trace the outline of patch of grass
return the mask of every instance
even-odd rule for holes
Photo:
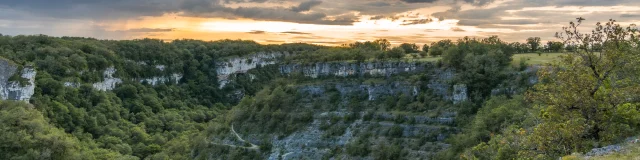
[[[401,58],[404,60],[414,61],[423,62],[435,62],[440,59],[441,59],[441,56],[435,57],[430,56],[422,57],[419,56],[416,58],[413,57],[412,54],[406,54],[405,57]]]
[[[525,53],[523,54],[514,54],[512,64],[514,65],[518,65],[520,61],[521,58],[526,58],[528,64],[538,65],[541,64],[549,63],[556,59],[561,55],[566,54],[564,53],[543,53],[539,55],[538,53]],[[441,59],[443,58],[441,56],[437,57],[433,57],[429,56],[425,57],[417,58],[412,57],[409,53],[402,59],[411,61],[428,62],[435,62]]]
[[[550,63],[557,59],[560,55],[564,55],[564,53],[543,53],[540,55],[537,53],[527,53],[523,54],[515,54],[513,57],[512,65],[518,65],[522,57],[527,59],[527,64],[539,65],[540,64]]]

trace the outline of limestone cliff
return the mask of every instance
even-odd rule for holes
[[[305,76],[315,78],[326,76],[336,76],[340,77],[355,76],[363,76],[367,75],[376,76],[389,76],[401,73],[409,73],[422,71],[428,63],[406,62],[367,62],[361,63],[339,62],[329,62],[325,63],[305,64],[286,64],[280,66],[280,73],[287,75],[297,72],[301,72]]]
[[[116,78],[112,76],[114,75],[117,70],[113,67],[109,67],[103,72],[103,76],[104,80],[103,81],[94,83],[93,86],[96,89],[102,91],[109,91],[114,89],[117,84],[122,83],[122,81],[120,78]]]
[[[278,62],[278,58],[288,55],[290,53],[273,52],[269,53],[265,52],[258,52],[260,53],[251,54],[246,56],[240,57],[230,58],[216,64],[217,68],[218,80],[220,84],[220,88],[223,88],[229,81],[229,76],[233,74],[240,73],[245,73],[249,70],[263,66],[276,64]]]
[[[18,66],[6,60],[0,60],[0,98],[4,100],[16,100],[29,101],[34,93],[35,87],[35,77],[37,72],[34,68],[29,66],[25,67],[18,73]],[[10,81],[10,78],[16,74],[20,74],[21,81]]]

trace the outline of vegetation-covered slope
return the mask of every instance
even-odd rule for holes
[[[99,159],[338,159],[517,159],[528,158],[549,159],[612,143],[637,131],[636,82],[637,42],[635,30],[621,28],[612,22],[599,28],[610,40],[596,40],[598,36],[577,41],[578,32],[570,32],[566,50],[570,52],[549,65],[527,65],[527,60],[541,63],[550,61],[549,53],[518,55],[530,51],[558,52],[564,49],[550,46],[543,50],[534,45],[540,39],[531,38],[529,48],[517,43],[507,43],[494,36],[480,39],[466,37],[455,41],[443,40],[422,48],[408,43],[392,48],[387,40],[360,42],[339,47],[328,47],[303,44],[261,45],[254,42],[229,40],[210,42],[183,40],[168,42],[149,39],[125,41],[111,41],[82,38],[35,36],[0,36],[0,55],[7,64],[36,69],[34,93],[27,103],[5,102],[0,103],[3,126],[0,130],[7,145],[0,146],[2,158]],[[18,76],[12,76],[8,81],[25,81]]]

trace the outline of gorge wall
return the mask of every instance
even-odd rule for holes
[[[350,76],[359,76],[361,77],[366,75],[375,76],[389,76],[402,73],[406,73],[419,72],[424,70],[426,65],[431,65],[428,63],[406,62],[393,62],[390,61],[386,62],[365,62],[361,63],[341,62],[333,62],[309,64],[284,64],[280,66],[280,73],[287,75],[298,72],[301,72],[304,76],[314,78],[329,76],[345,77]]]
[[[18,65],[12,63],[6,60],[0,60],[0,98],[4,100],[14,100],[29,101],[34,93],[35,87],[35,81],[36,71],[32,66],[27,66],[18,72]],[[11,79],[16,74],[20,74],[17,79]]]
[[[217,71],[218,79],[220,86],[218,87],[223,88],[229,81],[229,76],[233,74],[241,73],[245,73],[249,70],[257,68],[263,66],[276,64],[278,62],[278,58],[282,58],[290,54],[286,52],[282,53],[283,52],[269,52],[271,53],[264,52],[260,52],[241,57],[237,57],[231,58],[217,62],[216,67],[217,65]]]

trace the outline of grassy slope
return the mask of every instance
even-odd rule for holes
[[[584,159],[595,160],[640,160],[640,143],[628,143],[624,145],[621,146],[623,147],[622,151],[616,153],[612,153],[607,155],[601,156],[587,157],[579,154],[566,156],[561,159],[566,160],[580,160]]]
[[[521,58],[526,58],[528,62],[526,63],[531,64],[542,64],[549,63],[556,59],[561,55],[563,55],[563,53],[543,53],[540,55],[539,55],[536,53],[527,53],[525,54],[516,54],[513,56],[513,60],[512,62],[513,64],[517,64],[520,62]]]
[[[536,64],[534,65],[549,63],[558,58],[559,56],[565,54],[563,53],[543,53],[539,55],[536,53],[526,53],[524,54],[515,54],[513,57],[513,64],[516,65],[519,63],[522,58],[526,58],[528,62],[526,63],[531,64]],[[440,57],[434,57],[414,58],[411,55],[407,54],[408,55],[404,57],[404,59],[412,61],[433,62],[437,61],[438,60],[442,58]]]

